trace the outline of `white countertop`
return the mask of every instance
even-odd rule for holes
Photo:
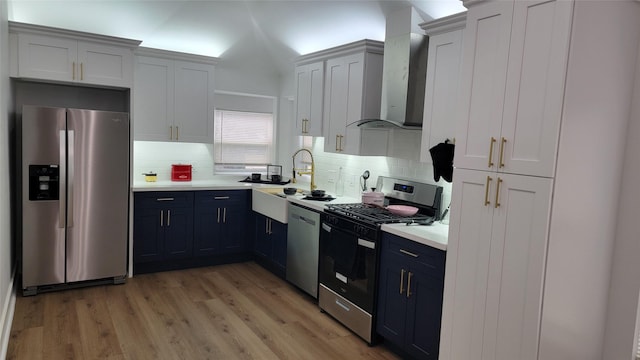
[[[235,190],[250,189],[254,187],[277,187],[283,185],[265,184],[238,182],[246,177],[240,176],[219,175],[206,180],[198,180],[179,182],[166,180],[154,182],[147,182],[139,180],[135,180],[131,188],[133,192],[152,191],[184,191],[207,190]]]
[[[384,231],[407,239],[445,251],[447,250],[449,226],[436,221],[431,225],[427,226],[419,225],[393,224],[383,224],[380,228]]]
[[[212,190],[235,190],[282,187],[296,187],[296,184],[281,185],[264,183],[249,183],[239,182],[244,176],[219,175],[207,180],[195,180],[187,182],[160,181],[154,182],[134,181],[132,188],[133,192],[156,191],[189,191]],[[436,222],[431,226],[396,224],[385,224],[380,227],[383,231],[442,250],[447,250],[449,226]],[[324,211],[326,204],[360,203],[361,198],[339,197],[334,194],[328,193],[337,199],[329,201],[304,200],[301,193],[285,196],[289,202],[303,206],[319,212]]]

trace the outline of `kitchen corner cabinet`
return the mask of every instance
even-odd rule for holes
[[[255,255],[261,260],[267,263],[267,266],[273,270],[279,276],[284,278],[286,273],[287,241],[287,224],[283,224],[264,215],[254,212],[256,219],[254,250]]]
[[[138,263],[188,258],[192,256],[193,230],[193,192],[150,192],[148,193],[136,193],[134,201],[134,262]]]
[[[440,325],[442,309],[445,257],[445,252],[387,233],[383,233],[381,253],[378,301],[378,316],[376,326],[377,333],[414,358],[425,359],[438,359],[438,352],[440,337]]]
[[[459,128],[456,133],[456,148],[454,164],[458,167],[548,177],[554,177],[569,46],[573,1],[497,1],[476,4],[468,10],[463,49],[464,54],[461,72]]]
[[[315,62],[296,66],[295,69],[295,107],[297,135],[308,136],[322,136],[322,120],[324,84],[324,61]]]
[[[250,224],[249,220],[250,198],[247,190],[231,190],[229,191],[199,191],[195,193],[194,220],[194,256],[200,256],[220,254],[241,253],[248,250],[247,237],[247,228]]]
[[[456,117],[458,102],[458,88],[460,69],[460,65],[462,61],[462,46],[463,34],[466,21],[466,12],[443,18],[420,25],[429,37],[429,42],[425,96],[420,161],[429,163],[432,161],[429,149],[447,139],[454,140],[456,135]]]
[[[139,140],[202,143],[213,143],[214,89],[214,68],[215,58],[204,57],[149,49],[136,50],[135,69],[135,83],[133,100],[134,128],[134,139]]]
[[[27,24],[10,23],[10,30],[17,35],[17,49],[11,49],[17,52],[17,56],[11,59],[17,59],[17,74],[11,74],[16,77],[88,85],[96,85],[125,88],[131,88],[133,81],[133,49],[139,45],[139,41],[82,33]]]
[[[370,118],[379,118],[382,86],[383,44],[378,42],[366,41],[352,50],[356,53],[331,58],[326,61],[325,71],[324,122],[325,151],[329,152],[359,155],[386,155],[386,147],[379,142],[372,151],[361,146],[361,131],[359,127],[347,125],[359,120]]]

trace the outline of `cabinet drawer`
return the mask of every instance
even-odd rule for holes
[[[383,250],[397,254],[401,256],[411,263],[411,266],[417,270],[421,270],[433,276],[440,277],[444,276],[445,256],[445,252],[441,250],[430,247],[392,234],[384,233],[383,238]]]
[[[134,194],[135,206],[148,207],[169,206],[173,207],[188,206],[192,206],[194,197],[193,192],[187,191],[178,191],[174,192],[139,192]]]
[[[225,190],[223,191],[200,191],[196,192],[195,199],[195,203],[198,205],[211,205],[215,206],[217,204],[222,205],[226,204],[230,204],[247,203],[249,195],[249,190]]]

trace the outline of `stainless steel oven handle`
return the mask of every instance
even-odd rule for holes
[[[342,308],[346,311],[350,311],[350,308],[347,306],[343,304],[337,299],[335,301],[336,305],[340,306]]]
[[[371,249],[375,249],[375,243],[364,239],[358,238],[358,245],[361,246]]]
[[[326,223],[322,223],[322,229],[327,232],[331,232],[332,228],[328,225]]]

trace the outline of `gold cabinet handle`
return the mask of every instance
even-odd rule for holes
[[[167,227],[170,227],[170,210],[168,210],[167,213],[168,213],[167,220]]]
[[[165,226],[163,224],[163,210],[161,210],[160,215],[160,225],[161,227]]]
[[[170,126],[170,140],[173,140],[173,126]]]
[[[489,176],[487,176],[485,190],[485,201],[484,205],[486,206],[490,204],[489,197],[489,191],[490,183],[492,180],[493,179]]]
[[[500,150],[499,163],[499,167],[502,168],[504,167],[504,150],[506,142],[507,142],[506,138],[502,137],[501,139]]]
[[[411,284],[412,272],[408,272],[407,289],[407,293],[406,291],[407,298],[411,298],[409,297],[413,294],[411,294]]]
[[[342,141],[344,137],[343,135],[340,135],[340,150],[341,152],[344,151],[343,146],[343,141]]]
[[[401,269],[401,273],[400,286],[400,294],[403,294],[404,290],[404,286],[403,288],[404,282],[404,275],[406,271],[403,269]]]
[[[495,208],[498,208],[500,206],[499,199],[500,189],[500,185],[503,181],[499,176],[497,179],[497,183],[495,201],[495,205],[494,203]]]
[[[180,127],[176,126],[176,140],[179,140],[179,128]]]
[[[493,150],[494,142],[495,144],[496,140],[494,137],[491,137],[490,144],[489,152],[488,165],[489,168],[493,167],[494,164],[492,160]]]
[[[76,63],[74,61],[72,64],[72,80],[75,80],[75,67]]]
[[[82,82],[83,78],[83,63],[80,63],[80,79]]]
[[[336,138],[335,149],[337,153],[339,150],[339,141],[340,135],[336,135]]]

